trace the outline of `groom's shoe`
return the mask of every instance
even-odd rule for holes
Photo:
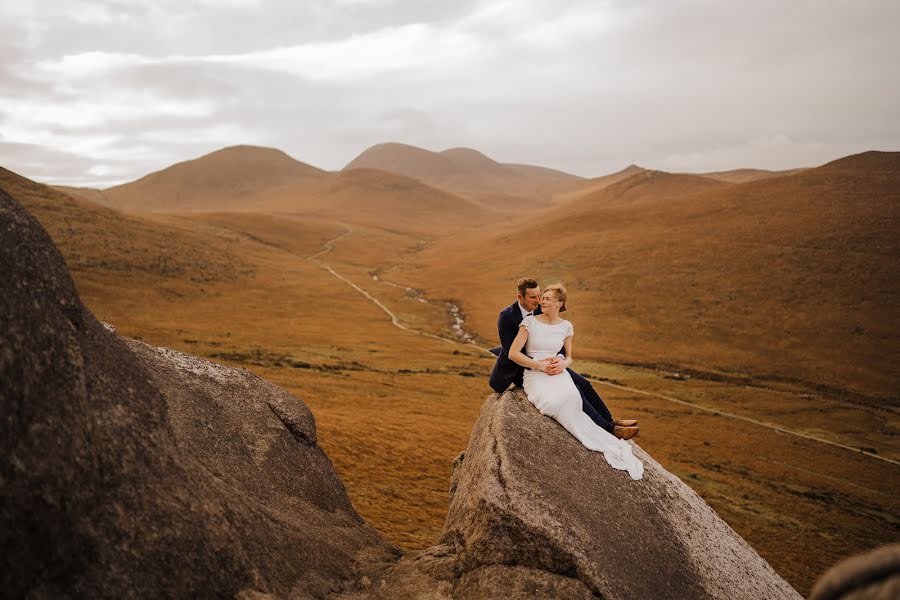
[[[616,419],[612,421],[614,425],[620,427],[632,427],[637,426],[638,422],[636,419]]]
[[[625,440],[629,440],[639,434],[639,427],[629,426],[630,427],[614,426],[614,433],[615,437]]]

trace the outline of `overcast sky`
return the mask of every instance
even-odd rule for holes
[[[704,171],[748,167],[776,169],[816,165],[866,149],[900,150],[900,2],[893,0],[572,0],[330,0],[35,0],[0,2],[0,165],[39,181],[105,187],[234,144],[252,144],[280,148],[300,161],[336,171],[372,144],[394,140],[434,150],[462,146],[475,148],[500,161],[538,164],[585,176],[603,175],[630,164],[672,171]]]

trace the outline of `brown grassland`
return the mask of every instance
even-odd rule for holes
[[[296,167],[273,154],[274,165],[245,148],[265,176],[286,172],[274,192],[246,174],[225,212],[215,205],[216,190],[179,188],[169,180],[159,190],[182,189],[176,213],[164,197],[155,214],[122,213],[73,194],[115,205],[114,194],[54,190],[0,169],[0,186],[38,217],[63,254],[87,307],[122,334],[246,368],[294,392],[314,410],[321,444],[334,463],[357,510],[389,539],[412,553],[435,541],[446,513],[451,461],[464,447],[488,388],[497,311],[514,300],[513,282],[523,273],[568,283],[578,370],[590,376],[615,414],[641,419],[640,445],[695,490],[804,595],[818,574],[842,557],[900,538],[897,332],[900,159],[897,154],[865,154],[811,170],[768,177],[755,172],[742,183],[632,169],[625,176],[561,182],[557,198],[516,216],[409,179],[368,169],[331,174]],[[449,301],[460,307],[476,344],[453,342]],[[200,161],[204,178],[220,185],[215,168]]]

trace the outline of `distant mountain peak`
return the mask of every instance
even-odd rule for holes
[[[500,163],[479,151],[468,147],[456,147],[436,152],[401,143],[389,142],[374,145],[364,151],[346,165],[343,170],[367,168],[399,174],[421,181],[432,187],[504,210],[517,205],[523,200],[548,199],[554,190],[580,178],[570,174],[543,167],[521,164]]]
[[[104,194],[112,206],[125,210],[148,211],[204,210],[246,205],[247,199],[264,190],[302,180],[319,178],[327,174],[320,169],[297,160],[278,149],[247,145],[236,145],[220,149],[197,158],[177,163],[132,182],[105,189]]]
[[[414,145],[398,142],[383,142],[372,145],[358,155],[361,156],[368,154],[390,151],[411,152],[433,154],[434,152]]]
[[[270,152],[284,154],[284,152],[278,149],[270,147],[253,145],[251,144],[237,144],[235,145],[227,146],[219,150],[213,152],[210,154],[241,151],[257,151]]]
[[[227,157],[232,158],[236,157],[257,158],[280,159],[288,159],[293,161],[300,162],[290,156],[285,152],[279,149],[253,145],[241,144],[226,147],[209,153],[194,160],[202,160],[207,158],[222,157]]]
[[[440,152],[439,154],[457,158],[461,157],[470,158],[475,158],[487,161],[491,163],[495,163],[498,161],[495,161],[480,151],[471,148],[463,147],[454,147]]]

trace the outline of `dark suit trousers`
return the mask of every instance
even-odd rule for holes
[[[614,430],[613,418],[607,407],[591,384],[582,376],[570,369],[567,369],[572,379],[582,396],[583,410],[595,423],[607,431],[612,434]]]

